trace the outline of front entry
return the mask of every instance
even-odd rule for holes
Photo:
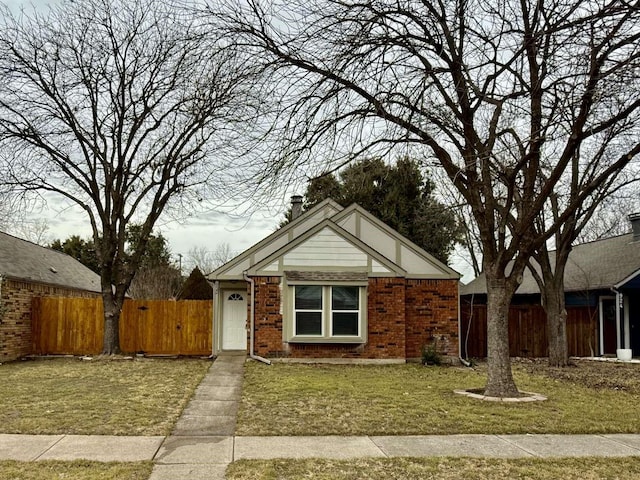
[[[222,336],[222,350],[246,350],[247,346],[247,335],[246,331],[247,311],[247,298],[246,291],[240,290],[236,291],[223,291]]]
[[[615,297],[600,297],[600,317],[601,339],[601,355],[615,355],[617,347],[616,309],[616,301]]]

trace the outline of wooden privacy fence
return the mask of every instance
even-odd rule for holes
[[[120,335],[120,346],[123,352],[142,352],[150,354],[173,355],[210,355],[212,348],[212,320],[213,302],[209,300],[135,300],[127,299],[124,304],[119,323]],[[101,298],[75,298],[42,297],[32,299],[32,328],[33,352],[37,354],[97,354],[102,351],[103,341],[103,306]]]
[[[509,311],[509,338],[510,356],[515,357],[548,357],[548,347],[546,317],[544,310],[541,305],[511,305]],[[591,356],[596,354],[597,329],[596,324],[596,310],[588,307],[567,307],[567,335],[568,351],[570,356]],[[468,304],[463,304],[461,310],[461,334],[462,354],[470,357],[483,358],[487,356],[487,310],[486,305],[473,305],[473,315]]]

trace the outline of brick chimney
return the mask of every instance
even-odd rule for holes
[[[302,209],[303,197],[299,195],[293,195],[291,198],[291,219],[292,221],[298,218],[302,213]]]
[[[640,213],[636,213],[628,215],[628,218],[631,224],[633,233],[633,241],[640,241]]]

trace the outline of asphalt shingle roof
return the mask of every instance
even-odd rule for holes
[[[75,259],[61,252],[40,246],[5,233],[0,232],[0,275],[16,279],[61,286],[96,292],[101,291],[99,274],[98,275]]]
[[[565,272],[565,292],[578,291],[608,289],[621,282],[636,273],[640,273],[640,240],[633,241],[633,234],[628,234],[574,246],[569,256]],[[460,294],[486,294],[486,282],[484,274],[481,275],[468,284],[461,287]],[[539,290],[536,281],[527,268],[523,276],[523,281],[516,293],[521,294],[538,294]],[[554,260],[555,252],[550,252],[552,265]]]

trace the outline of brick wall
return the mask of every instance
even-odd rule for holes
[[[281,277],[254,277],[255,295],[255,318],[254,353],[260,356],[282,356],[283,352],[282,331],[282,316],[280,313],[280,304],[281,300],[280,287]]]
[[[15,360],[32,353],[31,322],[31,299],[37,296],[94,297],[99,296],[99,293],[70,289],[43,284],[7,279],[2,280],[0,296],[1,300],[0,315],[0,362]]]
[[[406,358],[420,358],[423,345],[429,344],[436,340],[438,351],[444,355],[457,357],[459,353],[458,328],[458,280],[419,280],[407,279],[406,284],[405,298],[406,310]]]
[[[439,349],[444,355],[458,356],[457,280],[406,280],[402,278],[370,278],[368,286],[368,331],[366,344],[316,344],[284,343],[282,334],[283,320],[280,310],[280,277],[255,277],[256,303],[255,318],[256,325],[255,342],[255,354],[267,357],[397,359],[420,357],[421,347],[436,335],[439,341]]]

